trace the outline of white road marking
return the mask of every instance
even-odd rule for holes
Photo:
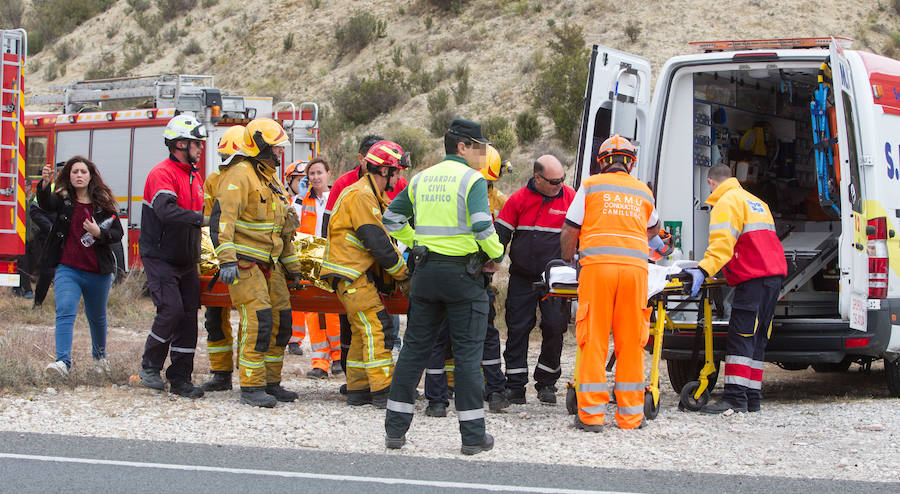
[[[277,477],[376,483],[392,485],[406,485],[460,489],[483,490],[497,492],[520,492],[558,494],[628,494],[620,491],[600,491],[489,484],[483,484],[377,477],[307,473],[206,466],[122,461],[85,458],[0,453],[0,458],[37,461],[141,468],[220,473],[257,475]]]

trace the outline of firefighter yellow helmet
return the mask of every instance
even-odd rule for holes
[[[235,125],[228,128],[220,139],[218,146],[218,153],[221,155],[232,155],[243,151],[242,144],[244,140],[245,131],[245,127],[241,125]]]
[[[498,180],[503,171],[503,164],[501,160],[499,152],[491,145],[489,144],[486,151],[485,166],[480,171],[486,180],[491,181]]]
[[[271,118],[258,118],[253,120],[246,126],[243,141],[243,147],[248,156],[255,157],[273,147],[284,144],[288,141],[288,137],[281,125]]]

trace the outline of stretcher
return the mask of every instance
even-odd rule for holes
[[[303,281],[296,284],[288,284],[292,310],[305,312],[336,313],[342,314],[347,313],[335,294],[316,286],[309,282]],[[210,286],[213,275],[201,275],[201,304],[205,306],[222,307],[232,306],[227,286],[219,281]],[[408,301],[400,292],[388,295],[381,294],[382,303],[389,314],[407,314]]]
[[[652,308],[647,346],[651,353],[651,373],[648,385],[645,389],[644,414],[650,421],[657,417],[660,405],[659,368],[663,340],[666,330],[695,329],[697,335],[703,334],[704,365],[700,371],[698,380],[690,382],[683,387],[678,407],[696,412],[709,401],[710,381],[708,377],[716,371],[713,355],[713,343],[711,297],[726,284],[723,279],[705,279],[698,297],[689,297],[691,278],[683,271],[698,264],[694,261],[676,261],[672,266],[661,266],[653,264],[648,265],[648,307]],[[535,287],[545,297],[560,297],[570,300],[577,299],[578,283],[576,269],[559,260],[554,260],[547,264],[542,281],[535,283]],[[566,404],[568,413],[572,415],[577,413],[576,382],[569,382],[567,386]],[[673,319],[673,313],[686,313],[697,312],[696,322],[680,322]],[[607,371],[611,370],[614,363],[614,355],[607,366]],[[576,351],[576,367],[580,358],[580,351]]]

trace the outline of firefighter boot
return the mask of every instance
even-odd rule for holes
[[[183,381],[185,382],[174,383],[170,384],[170,392],[177,395],[193,399],[204,397],[204,391],[199,387],[195,386],[189,381]]]
[[[725,412],[730,409],[737,413],[745,413],[748,411],[747,407],[736,405],[723,398],[715,402],[704,405],[700,410],[702,413],[713,414],[720,414]]]
[[[348,390],[346,394],[346,401],[347,405],[352,406],[360,406],[370,404],[372,403],[372,394],[368,389],[363,390],[356,390],[352,391]]]
[[[275,397],[277,401],[286,402],[292,402],[298,399],[299,394],[295,392],[287,390],[281,386],[280,381],[275,383],[268,383],[265,388],[265,392],[269,395]]]
[[[386,409],[388,398],[390,388],[388,387],[383,389],[376,392],[371,393],[371,401],[373,406],[378,409]]]
[[[260,407],[272,408],[276,406],[277,401],[275,397],[267,394],[264,387],[241,387],[240,403]]]
[[[489,410],[494,413],[501,413],[503,409],[509,407],[511,403],[507,397],[501,392],[495,392],[488,395],[487,399],[489,406]]]
[[[537,390],[537,395],[539,400],[542,404],[549,405],[554,405],[558,402],[555,393],[556,389],[555,386],[544,386]]]
[[[510,403],[515,404],[526,404],[525,392],[525,388],[506,388],[503,393]]]
[[[441,402],[436,402],[428,405],[425,411],[425,416],[438,417],[447,417],[447,405]]]
[[[491,434],[485,433],[485,438],[481,443],[472,445],[467,445],[463,444],[461,448],[461,453],[465,455],[474,455],[484,451],[488,451],[492,449],[494,445],[494,439]]]
[[[220,371],[212,371],[210,379],[202,384],[201,387],[204,392],[232,390],[232,372]]]

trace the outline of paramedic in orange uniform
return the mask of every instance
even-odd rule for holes
[[[306,162],[299,160],[288,165],[284,172],[284,183],[291,197],[291,207],[295,210],[298,219],[302,218],[302,201],[308,193],[309,185],[306,175]],[[302,345],[307,333],[307,312],[292,311],[292,334],[287,347],[287,353],[294,355],[303,355]],[[302,225],[297,232],[308,233],[312,232],[303,232]]]
[[[340,358],[341,354],[340,341],[340,326],[338,314],[309,312],[305,315],[311,349],[311,361],[312,369],[306,374],[308,378],[321,379],[327,378],[329,367],[333,375],[343,374]],[[299,232],[323,238],[322,231],[323,219],[326,203],[329,197],[329,189],[330,167],[325,159],[317,156],[306,165],[306,176],[309,188],[305,195],[295,197],[292,204],[300,219]]]
[[[601,145],[593,171],[601,172],[589,177],[582,183],[568,211],[561,235],[562,256],[568,263],[573,260],[577,242],[579,246],[580,271],[576,323],[576,339],[581,356],[576,365],[577,397],[579,409],[574,421],[576,427],[587,432],[600,432],[609,398],[605,372],[610,331],[614,338],[616,360],[615,389],[617,405],[616,420],[621,429],[641,428],[643,421],[644,387],[643,347],[649,334],[646,319],[648,273],[647,260],[648,240],[659,231],[659,220],[652,193],[646,185],[630,175],[636,161],[636,150],[628,140],[615,134]]]

